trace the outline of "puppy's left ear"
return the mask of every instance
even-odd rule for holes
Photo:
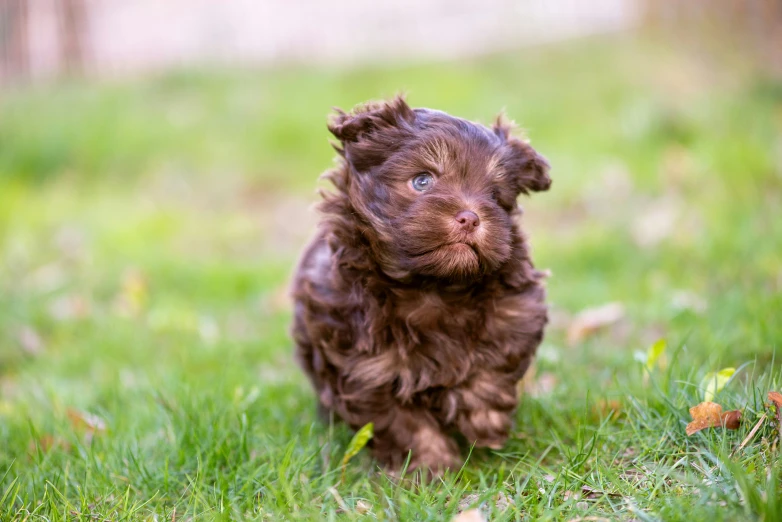
[[[505,168],[516,182],[518,192],[528,194],[531,190],[536,192],[548,190],[551,185],[552,181],[549,175],[550,166],[547,160],[526,142],[510,135],[515,125],[499,115],[493,127],[493,131],[506,144]]]
[[[398,95],[389,101],[369,102],[357,106],[349,113],[335,107],[336,114],[331,118],[328,127],[329,131],[344,144],[356,143],[386,129],[399,127],[412,122],[415,118],[415,113],[409,106],[402,95]]]
[[[406,138],[411,135],[416,116],[414,110],[409,107],[402,96],[398,96],[389,101],[371,102],[358,106],[348,113],[338,109],[336,114],[328,124],[329,131],[341,142],[335,148],[357,172],[364,172],[381,163],[393,152],[403,145]]]

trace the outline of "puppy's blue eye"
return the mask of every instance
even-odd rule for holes
[[[432,175],[427,173],[422,173],[417,175],[412,179],[411,184],[415,190],[420,192],[424,192],[432,188],[434,183],[434,179]]]

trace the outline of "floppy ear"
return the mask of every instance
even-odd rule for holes
[[[547,160],[526,142],[510,135],[515,125],[500,115],[493,126],[494,133],[505,142],[507,149],[505,165],[507,170],[516,181],[518,191],[526,194],[530,191],[543,191],[548,190],[552,182],[549,174],[550,166]]]
[[[406,136],[412,133],[412,125],[415,120],[415,113],[407,104],[402,96],[397,96],[390,101],[372,102],[357,106],[349,114],[338,108],[328,125],[328,129],[341,143],[334,148],[359,171],[364,171],[380,163],[392,152],[398,149]]]

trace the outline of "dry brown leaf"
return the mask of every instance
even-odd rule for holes
[[[478,509],[469,509],[471,510],[464,511],[460,513],[452,519],[452,522],[487,522],[486,519]]]
[[[593,405],[592,410],[597,417],[601,419],[610,418],[610,420],[616,420],[623,414],[623,408],[621,402],[614,399],[609,400],[605,399],[601,399]]]
[[[768,398],[776,407],[776,412],[777,428],[780,438],[782,438],[782,393],[774,391],[768,392]]]
[[[597,307],[584,310],[577,314],[569,326],[567,334],[567,340],[570,345],[574,345],[597,332],[610,326],[618,322],[623,318],[625,313],[624,308],[621,303],[613,302]]]
[[[71,446],[69,442],[59,437],[54,437],[56,436],[48,434],[42,436],[35,440],[31,440],[28,446],[28,452],[31,454],[35,454],[39,448],[42,452],[46,453],[55,448],[62,448],[67,451]]]
[[[721,405],[711,402],[703,402],[689,409],[693,421],[686,426],[686,434],[690,436],[704,429],[712,427],[723,427],[726,429],[738,429],[741,419],[741,410],[735,410],[724,412]]]
[[[89,413],[69,408],[67,411],[68,418],[74,428],[78,430],[83,431],[88,442],[91,441],[95,434],[103,434],[106,430],[106,424],[104,420],[97,416]]]

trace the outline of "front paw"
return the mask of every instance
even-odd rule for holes
[[[488,448],[498,450],[502,448],[508,438],[511,425],[511,419],[508,413],[492,410],[476,410],[462,416],[457,420],[458,428],[465,437],[468,442],[480,448]]]
[[[427,428],[419,431],[414,435],[412,453],[408,470],[423,468],[438,476],[448,469],[458,468],[461,464],[458,446],[454,440],[437,430]]]
[[[412,434],[408,440],[409,447],[408,451],[398,448],[377,446],[375,455],[383,464],[384,470],[389,476],[399,477],[400,470],[406,468],[407,473],[420,470],[430,477],[441,476],[447,469],[458,469],[462,463],[459,453],[459,448],[455,441],[440,431],[432,428],[423,428]]]

